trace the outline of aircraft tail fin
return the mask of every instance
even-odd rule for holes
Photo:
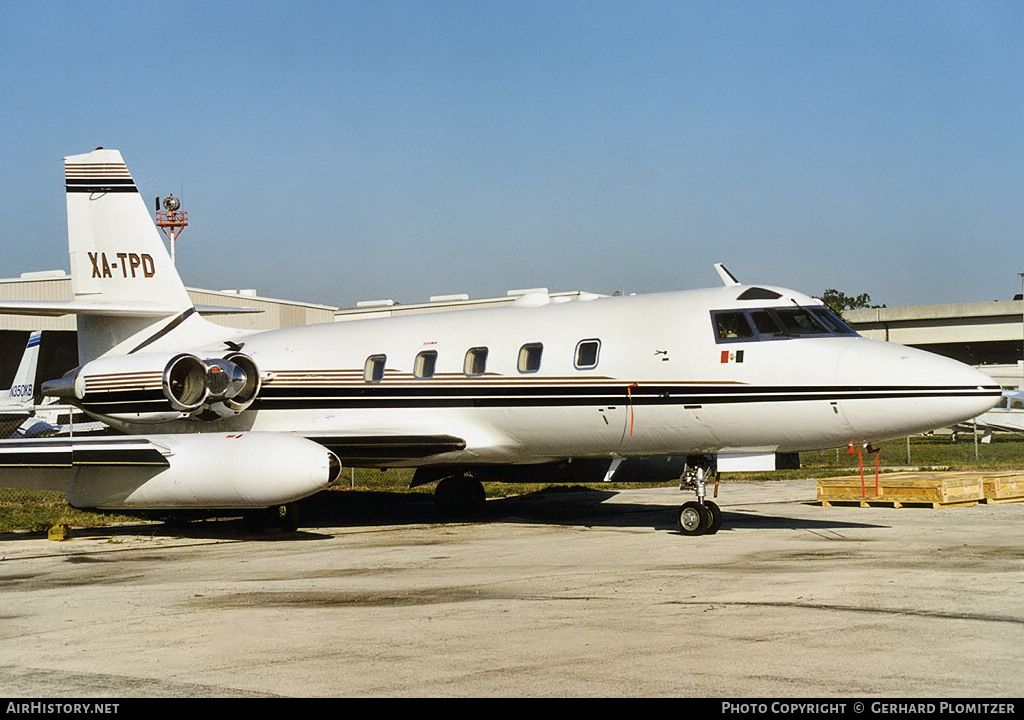
[[[10,388],[4,393],[0,395],[0,410],[21,409],[31,408],[34,404],[34,396],[35,380],[41,336],[40,330],[31,333]]]
[[[74,311],[78,316],[79,361],[83,363],[104,355],[126,354],[146,348],[154,349],[174,336],[174,342],[190,344],[207,341],[212,334],[224,335],[228,331],[199,317],[119,150],[97,148],[93,152],[65,157],[67,211]]]

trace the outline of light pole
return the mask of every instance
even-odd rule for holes
[[[1022,358],[1020,362],[1021,378],[1021,382],[1019,386],[1020,390],[1024,390],[1024,272],[1019,272],[1018,275],[1022,281],[1022,296],[1021,294],[1022,302]]]
[[[170,258],[173,266],[175,262],[175,242],[183,230],[188,224],[188,212],[180,211],[181,201],[170,194],[163,199],[163,212],[159,209],[160,203],[157,197],[156,225],[162,230],[169,240]]]

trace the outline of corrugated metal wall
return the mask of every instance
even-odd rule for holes
[[[0,314],[0,389],[8,388],[15,373],[30,332],[43,329],[38,371],[39,380],[55,379],[78,365],[75,319],[73,315],[56,318]],[[334,321],[336,307],[272,299],[230,292],[189,289],[189,294],[196,306],[255,308],[262,312],[237,314],[210,314],[205,316],[211,321],[229,327],[255,331]],[[64,301],[72,299],[70,275],[53,276],[0,279],[0,300],[18,300]]]
[[[230,327],[255,331],[334,321],[336,307],[266,298],[229,292],[188,288],[189,295],[197,306],[252,308],[262,311],[255,313],[206,315],[211,321]],[[0,300],[44,300],[59,301],[72,299],[70,275],[61,277],[0,279]],[[73,315],[55,318],[9,315],[0,314],[0,330],[30,331],[35,330],[75,330],[75,321]]]

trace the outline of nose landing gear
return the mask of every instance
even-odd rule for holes
[[[691,467],[688,463],[686,470],[680,479],[680,489],[689,488],[695,491],[698,500],[685,502],[679,509],[678,525],[681,532],[685,535],[695,536],[718,533],[722,523],[722,513],[716,503],[705,499],[706,492],[707,478],[713,474],[717,480],[717,470],[713,470],[711,465],[705,461]]]

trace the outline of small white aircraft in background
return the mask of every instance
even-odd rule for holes
[[[36,331],[31,333],[18,365],[12,384],[5,393],[0,393],[0,415],[29,413],[34,406],[35,377],[37,368],[39,349],[41,338],[41,331]]]
[[[994,431],[1024,433],[1024,391],[1004,391],[999,402],[995,407],[973,419],[968,425],[973,425],[986,431],[981,441],[982,443],[991,443]]]
[[[58,428],[37,416],[37,407],[34,402],[35,382],[41,336],[40,330],[31,333],[15,374],[11,387],[4,393],[0,394],[0,418],[12,422],[21,421],[10,437],[46,437],[57,434]]]
[[[481,481],[664,480],[668,469],[696,492],[696,499],[679,508],[679,530],[691,535],[717,532],[722,512],[704,495],[707,478],[724,470],[768,468],[800,451],[874,442],[947,426],[977,416],[997,403],[1001,389],[992,379],[968,366],[927,352],[860,337],[819,301],[786,288],[742,285],[719,265],[722,288],[619,297],[585,296],[557,303],[545,293],[526,294],[508,307],[305,326],[253,333],[216,326],[196,313],[119,152],[101,149],[65,158],[73,301],[0,302],[0,312],[77,316],[80,367],[44,386],[44,393],[70,403],[129,436],[0,442],[0,486],[60,489],[74,507],[139,510],[250,509],[286,506],[327,486],[342,465],[416,468],[414,484],[438,481],[435,495],[441,504],[471,509],[484,501]]]
[[[95,433],[110,429],[105,424],[98,422],[74,422],[75,413],[68,407],[55,404],[52,398],[43,398],[42,404],[34,404],[35,386],[41,337],[41,331],[34,331],[30,335],[11,386],[4,394],[0,392],[0,420],[11,423],[21,421],[9,437],[16,438],[33,438],[52,437],[60,435]]]

